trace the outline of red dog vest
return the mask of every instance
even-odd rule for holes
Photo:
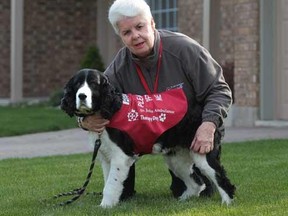
[[[182,89],[178,88],[159,93],[148,95],[141,95],[123,94],[123,103],[121,109],[113,115],[113,116],[108,127],[116,128],[127,133],[131,137],[135,144],[134,151],[137,154],[148,154],[152,152],[152,148],[155,142],[160,135],[181,121],[187,111],[188,106],[186,97]]]

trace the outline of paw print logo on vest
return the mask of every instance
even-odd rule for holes
[[[138,112],[136,110],[132,109],[129,113],[128,111],[127,117],[129,122],[138,120]]]
[[[166,114],[165,113],[161,113],[159,117],[159,121],[162,122],[164,122],[166,119]]]

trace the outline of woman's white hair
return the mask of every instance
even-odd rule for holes
[[[115,0],[113,4],[111,6],[109,10],[109,13],[108,18],[116,33],[117,34],[119,35],[119,29],[117,25],[118,22],[126,17],[132,17],[141,16],[144,18],[148,19],[152,18],[152,14],[149,6],[146,2],[145,0]]]

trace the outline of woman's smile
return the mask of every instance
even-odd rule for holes
[[[145,42],[141,42],[134,45],[137,49],[140,49],[144,47]]]

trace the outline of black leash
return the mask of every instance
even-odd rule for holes
[[[84,183],[82,187],[80,188],[75,189],[65,193],[61,193],[57,195],[53,195],[55,199],[60,197],[67,196],[76,195],[71,199],[67,201],[59,203],[60,206],[64,206],[70,204],[80,198],[84,193],[90,181],[95,163],[96,157],[99,149],[101,145],[101,135],[100,133],[98,139],[96,139],[92,158],[91,163],[88,174]]]

